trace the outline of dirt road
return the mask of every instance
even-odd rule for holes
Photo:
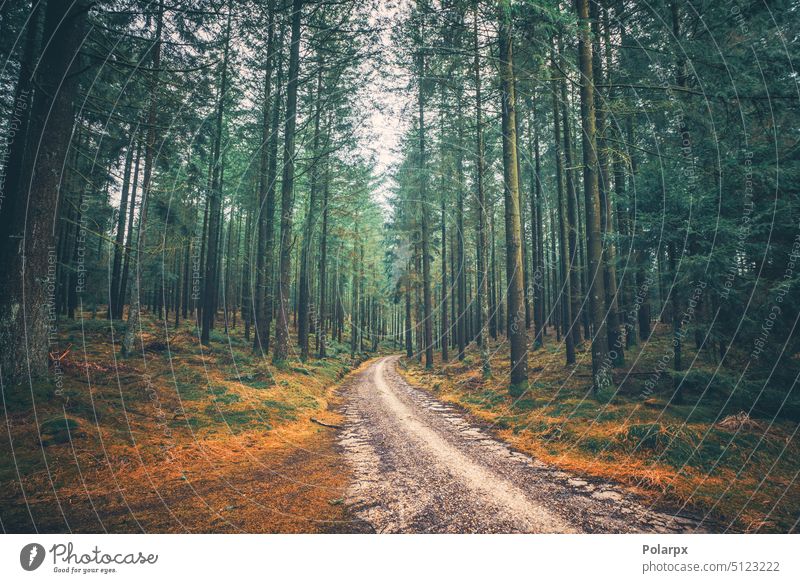
[[[354,470],[355,478],[345,500],[353,513],[377,532],[414,533],[466,533],[693,532],[696,526],[691,521],[647,509],[621,487],[571,475],[548,466],[510,448],[473,423],[456,410],[406,383],[396,370],[398,356],[378,358],[344,384],[346,427],[341,433],[340,443]]]

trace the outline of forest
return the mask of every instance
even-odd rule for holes
[[[800,6],[796,1],[624,0],[20,0],[0,4],[0,384],[3,400],[0,524],[4,532],[360,532],[372,528],[353,504],[351,483],[360,470],[340,433],[355,425],[349,377],[385,356],[400,380],[461,411],[512,448],[579,476],[621,485],[649,504],[714,532],[794,532],[800,519],[800,392],[800,76]]]

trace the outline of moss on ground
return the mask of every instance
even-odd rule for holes
[[[77,320],[60,322],[59,346],[68,351],[63,361],[63,386],[58,394],[52,378],[22,387],[6,388],[3,405],[13,443],[13,462],[0,465],[0,518],[6,531],[39,532],[65,532],[65,515],[73,532],[140,532],[315,532],[332,528],[346,517],[346,510],[327,501],[341,498],[350,477],[335,448],[333,432],[309,421],[312,415],[333,424],[341,421],[332,407],[337,382],[369,353],[350,359],[349,348],[332,343],[327,358],[303,363],[291,359],[279,367],[252,351],[252,339],[244,339],[242,328],[218,326],[212,333],[210,346],[201,346],[190,322],[164,330],[164,322],[144,318],[143,351],[124,359],[118,351],[125,326],[85,314]],[[8,432],[3,431],[1,450],[12,452]]]

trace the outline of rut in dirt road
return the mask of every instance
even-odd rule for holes
[[[413,533],[521,533],[628,532],[696,532],[696,523],[687,519],[653,511],[638,503],[631,494],[619,487],[569,475],[510,448],[467,420],[458,412],[405,382],[396,370],[397,356],[376,359],[344,384],[346,426],[341,435],[340,442],[354,470],[355,478],[345,500],[355,514],[378,532]]]

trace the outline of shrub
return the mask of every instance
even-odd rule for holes
[[[695,448],[694,436],[687,430],[671,426],[664,426],[659,423],[645,423],[632,425],[619,438],[621,445],[631,453],[641,452],[654,454],[674,466],[681,466],[686,464],[693,455]]]
[[[77,421],[68,417],[55,417],[43,421],[39,427],[42,438],[46,445],[51,444],[57,444],[69,442],[71,437],[76,435],[76,431],[79,427]]]

